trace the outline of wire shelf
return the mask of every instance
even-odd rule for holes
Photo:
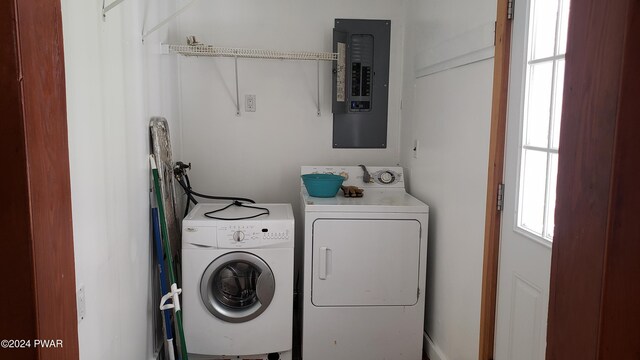
[[[187,56],[210,56],[247,58],[268,59],[295,60],[309,60],[336,61],[338,58],[338,53],[322,52],[286,51],[238,48],[216,47],[210,45],[200,44],[195,45],[168,45],[169,53],[179,54]]]
[[[340,53],[322,52],[292,51],[286,51],[240,48],[216,47],[209,45],[195,42],[195,37],[190,36],[188,40],[189,45],[184,45],[162,44],[162,52],[170,54],[179,54],[187,56],[226,57],[235,58],[236,105],[236,115],[240,117],[240,104],[238,74],[238,58],[269,59],[292,60],[315,60],[317,69],[317,115],[321,117],[320,100],[320,61],[337,61]]]

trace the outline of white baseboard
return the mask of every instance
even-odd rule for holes
[[[432,340],[426,332],[424,332],[424,350],[427,356],[431,360],[448,360],[447,358],[436,344]]]

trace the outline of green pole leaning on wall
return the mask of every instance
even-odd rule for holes
[[[154,156],[150,154],[150,163],[153,176],[154,186],[161,227],[161,232],[165,255],[167,259],[167,264],[171,290],[170,293],[164,296],[171,295],[173,306],[177,329],[180,342],[180,348],[183,360],[188,360],[185,338],[182,323],[182,316],[179,299],[179,295],[181,290],[177,288],[177,283],[172,258],[171,246],[169,242],[166,219],[165,220],[164,204],[162,198],[160,184],[159,175]]]

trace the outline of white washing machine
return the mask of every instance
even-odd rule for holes
[[[292,340],[294,222],[291,204],[246,204],[270,210],[269,214],[242,220],[227,220],[254,216],[264,211],[252,208],[233,206],[219,212],[214,212],[229,204],[200,204],[195,206],[183,221],[182,256],[182,300],[183,322],[186,343],[190,358],[199,359],[278,359],[291,360]],[[206,213],[219,219],[206,218]]]
[[[341,190],[335,198],[311,198],[302,184],[301,198],[304,217],[304,268],[302,356],[303,360],[338,360],[367,359],[420,360],[422,356],[426,271],[428,206],[405,191],[403,170],[399,167],[368,167],[373,183],[363,183],[363,170],[359,167],[319,166],[303,166],[300,173],[334,173],[349,177],[344,184],[357,186],[365,190],[362,198],[344,198]]]

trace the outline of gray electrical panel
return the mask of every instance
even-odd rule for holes
[[[338,53],[338,59],[333,65],[332,107],[333,111],[333,148],[387,148],[388,91],[390,44],[390,34],[391,24],[390,20],[374,20],[336,19],[333,35],[333,51]]]

